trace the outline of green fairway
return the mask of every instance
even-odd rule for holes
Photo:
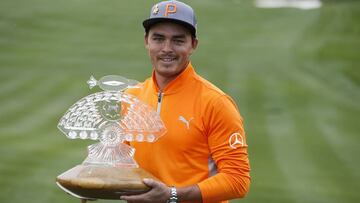
[[[253,7],[253,0],[187,0],[197,12],[200,44],[192,59],[197,72],[218,86],[234,98],[244,119],[250,158],[252,182],[250,192],[245,199],[232,202],[273,203],[351,203],[360,202],[360,118],[360,1],[334,0],[323,1],[323,7],[315,10],[281,9],[260,9]],[[81,98],[100,89],[89,90],[86,82],[92,74],[97,78],[105,75],[116,74],[142,81],[151,74],[151,65],[143,44],[143,29],[140,22],[148,16],[150,6],[157,1],[75,0],[56,1],[34,0],[1,0],[0,6],[0,203],[40,203],[81,202],[61,191],[55,184],[56,176],[83,161],[86,156],[86,146],[93,142],[67,139],[56,127],[59,119],[71,105]]]

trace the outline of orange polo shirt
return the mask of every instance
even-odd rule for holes
[[[160,92],[154,75],[142,83],[142,87],[138,89],[129,89],[129,93],[133,94],[159,112],[167,130],[166,134],[153,143],[141,142],[135,142],[129,143],[136,149],[135,159],[140,166],[154,175],[166,184],[181,187],[197,184],[201,191],[203,202],[217,202],[242,197],[247,193],[250,182],[250,169],[247,151],[247,147],[242,119],[235,104],[231,98],[216,87],[195,73],[190,62],[184,71]]]

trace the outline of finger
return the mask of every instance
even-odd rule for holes
[[[144,198],[139,195],[134,195],[132,196],[120,196],[120,200],[124,200],[128,202],[137,202],[143,200]]]
[[[143,178],[143,183],[148,186],[152,188],[157,186],[160,184],[158,182],[152,179],[145,178],[144,180]]]
[[[148,191],[148,192],[136,195],[124,195],[120,197],[121,200],[132,201],[137,202],[141,201],[140,202],[148,200],[150,195],[149,193],[151,193],[151,191]]]

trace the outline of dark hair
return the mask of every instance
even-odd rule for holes
[[[151,28],[152,27],[157,24],[163,22],[171,22],[182,26],[187,30],[188,30],[192,37],[192,38],[196,38],[196,31],[194,27],[184,22],[175,20],[173,19],[159,19],[159,20],[153,23],[146,27],[145,28],[145,35],[147,36]]]

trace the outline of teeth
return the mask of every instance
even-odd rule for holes
[[[162,60],[166,62],[170,62],[174,60],[174,58],[162,58]]]

